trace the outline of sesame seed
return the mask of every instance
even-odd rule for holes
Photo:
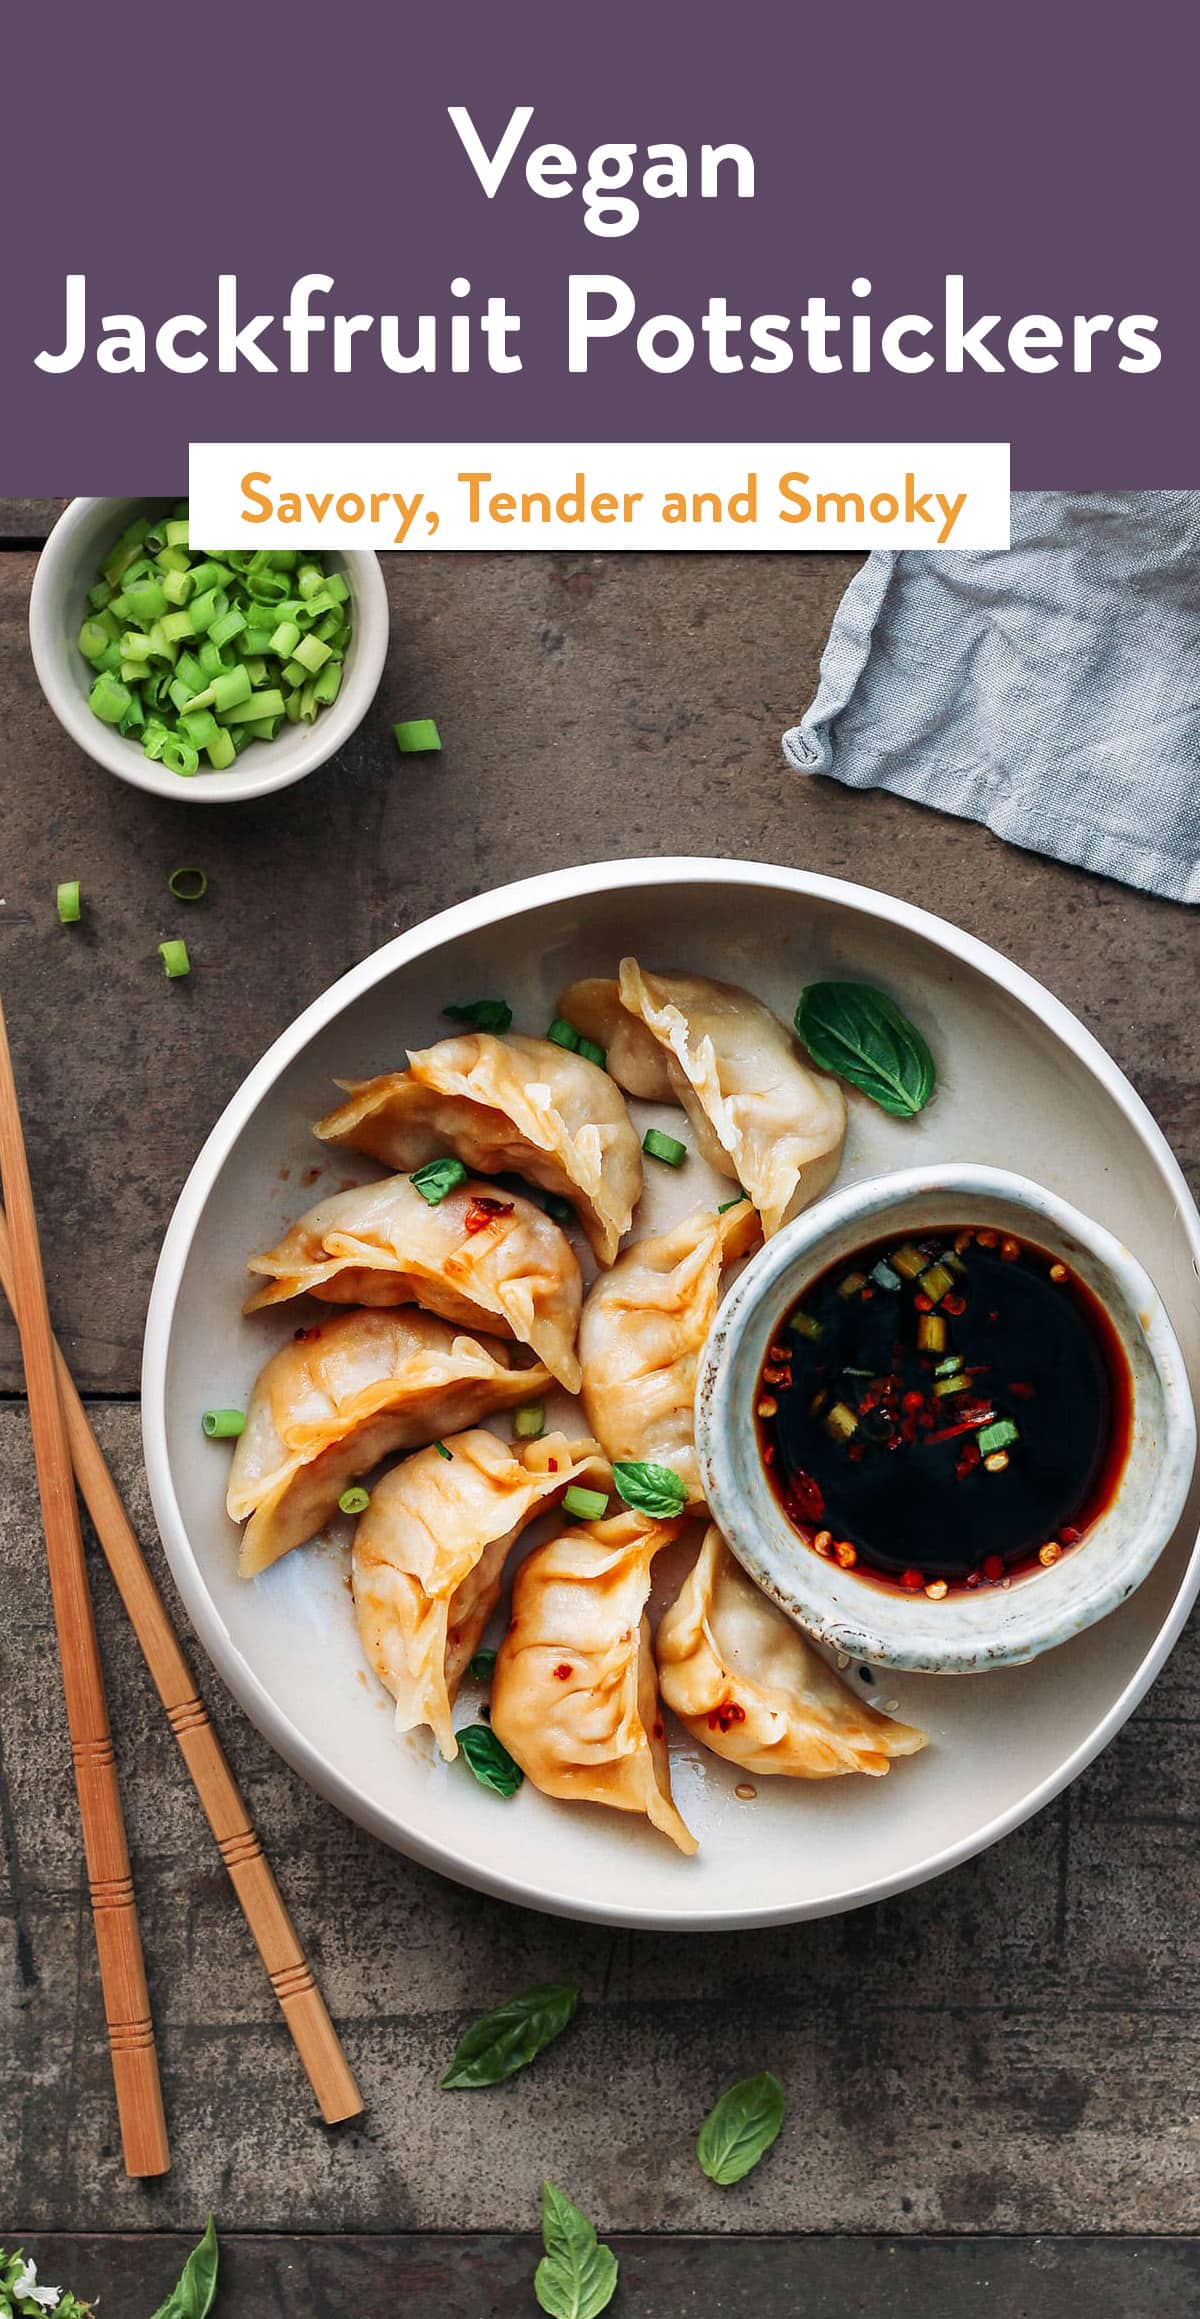
[[[939,1601],[945,1598],[948,1592],[948,1585],[945,1580],[937,1579],[925,1585],[924,1592],[928,1599]]]
[[[778,1407],[777,1399],[770,1395],[764,1395],[757,1404],[757,1414],[760,1418],[767,1419],[774,1417],[777,1413]]]
[[[826,1529],[822,1529],[815,1534],[812,1541],[815,1550],[823,1556],[827,1556],[831,1553],[833,1544],[832,1533]]]
[[[1056,1541],[1048,1541],[1039,1551],[1039,1562],[1045,1566],[1050,1566],[1060,1558],[1062,1550],[1061,1545]]]
[[[1068,1278],[1068,1267],[1061,1263],[1055,1263],[1050,1267],[1049,1278],[1058,1284]]]
[[[834,1555],[839,1565],[844,1568],[853,1568],[857,1561],[857,1550],[850,1541],[840,1540],[834,1544]]]
[[[1008,1452],[1002,1450],[991,1452],[983,1461],[985,1470],[991,1473],[1000,1473],[1007,1469],[1009,1462]]]

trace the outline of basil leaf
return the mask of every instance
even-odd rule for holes
[[[795,1029],[817,1064],[850,1082],[892,1115],[911,1118],[923,1108],[935,1088],[936,1072],[933,1058],[921,1033],[886,995],[868,984],[825,982],[809,985],[801,994],[795,1017]]]
[[[205,2319],[212,2308],[216,2292],[218,2269],[218,2247],[213,2218],[210,2213],[202,2239],[189,2255],[177,2284],[152,2319]]]
[[[771,2072],[765,2072],[732,2085],[717,2101],[700,2130],[695,2151],[702,2171],[714,2182],[725,2187],[739,2181],[753,2169],[778,2136],[785,2114],[785,2097],[780,2083]]]
[[[484,1724],[475,1724],[461,1728],[455,1733],[461,1752],[474,1776],[480,1784],[507,1799],[515,1795],[523,1780],[523,1772],[493,1732]]]
[[[686,1486],[678,1474],[666,1466],[642,1461],[617,1462],[613,1468],[614,1487],[623,1502],[634,1510],[655,1518],[670,1519],[682,1513],[687,1501]]]
[[[445,1005],[442,1010],[443,1015],[453,1021],[464,1023],[480,1031],[497,1035],[505,1033],[511,1026],[513,1019],[512,1010],[504,999],[484,998],[469,1003]]]
[[[566,2028],[575,2013],[579,1998],[579,1988],[568,1985],[545,1985],[517,1995],[477,2020],[466,2032],[456,2048],[448,2070],[441,2083],[443,2089],[478,2088],[496,2085],[530,2064],[542,2050]]]
[[[462,1161],[454,1157],[445,1157],[425,1163],[411,1174],[410,1181],[429,1205],[436,1206],[467,1179],[468,1172]]]
[[[553,2183],[543,2183],[543,2237],[546,2251],[535,2272],[534,2289],[539,2307],[553,2319],[596,2319],[610,2304],[617,2285],[618,2263],[610,2248],[598,2243],[596,2230],[576,2206]]]
[[[483,1682],[490,1682],[496,1665],[497,1653],[495,1649],[485,1649],[475,1654],[468,1663],[467,1674],[473,1679]]]

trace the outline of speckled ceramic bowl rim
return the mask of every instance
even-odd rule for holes
[[[201,1645],[245,1712],[280,1755],[324,1797],[371,1833],[427,1866],[514,1904],[648,1929],[703,1930],[781,1924],[828,1912],[828,1908],[748,1908],[732,1893],[728,1910],[694,1924],[685,1906],[667,1911],[624,1904],[618,1916],[603,1908],[565,1908],[553,1890],[535,1888],[517,1859],[503,1875],[479,1871],[448,1843],[404,1834],[294,1724],[234,1642],[215,1603],[181,1509],[173,1471],[167,1407],[168,1362],[174,1314],[195,1233],[224,1163],[271,1087],[317,1035],[366,993],[415,960],[457,939],[494,928],[503,940],[512,920],[548,906],[690,884],[775,893],[847,907],[885,925],[903,928],[1003,991],[1074,1052],[1130,1126],[1160,1180],[1170,1187],[1191,1267],[1200,1280],[1200,1220],[1183,1172],[1148,1108],[1102,1045],[1076,1016],[1032,976],[990,945],[920,907],[866,886],[785,865],[699,856],[643,856],[571,866],[523,879],[460,901],[391,940],[320,994],[271,1045],[227,1104],[198,1155],[178,1200],[161,1252],[148,1311],[142,1367],[143,1443],[152,1502],[170,1569]],[[837,1909],[870,1904],[944,1873],[1000,1840],[1051,1802],[1108,1744],[1145,1695],[1170,1654],[1200,1593],[1200,1544],[1193,1543],[1171,1603],[1149,1646],[1082,1739],[1016,1800],[952,1841],[937,1842],[897,1873],[865,1872],[853,1895],[838,1897]]]
[[[887,1173],[835,1191],[774,1236],[740,1275],[722,1307],[701,1361],[696,1394],[696,1438],[706,1495],[714,1518],[751,1577],[801,1626],[831,1648],[877,1664],[926,1673],[977,1673],[1027,1662],[1113,1612],[1147,1576],[1175,1529],[1187,1499],[1195,1462],[1196,1421],[1183,1355],[1157,1290],[1141,1263],[1113,1234],[1057,1195],[1009,1169],[952,1162]],[[763,1472],[749,1412],[761,1360],[788,1309],[830,1261],[889,1229],[914,1230],[917,1204],[940,1206],[945,1222],[972,1222],[978,1213],[1077,1263],[1106,1310],[1129,1362],[1135,1402],[1130,1448],[1113,1497],[1085,1548],[1005,1589],[988,1587],[934,1601],[877,1585],[814,1554],[796,1538]]]
[[[352,591],[353,631],[338,698],[307,727],[290,727],[272,742],[254,741],[226,772],[202,771],[191,777],[177,777],[143,754],[138,745],[95,717],[86,703],[87,669],[63,623],[61,608],[79,577],[80,559],[88,559],[87,578],[93,575],[101,557],[92,543],[107,530],[100,510],[112,509],[111,536],[116,538],[124,511],[163,498],[159,493],[146,502],[135,498],[74,498],[56,522],[39,556],[29,600],[29,638],[34,668],[47,703],[66,732],[91,759],[130,785],[177,802],[206,805],[238,803],[279,791],[321,769],[352,736],[371,705],[382,675],[389,639],[389,606],[379,558],[371,551],[329,551],[326,561],[344,573]]]

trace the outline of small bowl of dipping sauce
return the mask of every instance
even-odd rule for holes
[[[1005,1170],[954,1164],[878,1178],[836,1193],[772,1238],[737,1280],[718,1316],[698,1376],[695,1429],[705,1490],[714,1518],[750,1575],[800,1626],[836,1650],[901,1669],[973,1673],[1029,1660],[1110,1613],[1142,1582],[1170,1537],[1184,1507],[1196,1454],[1196,1421],[1180,1347],[1157,1292],[1139,1262],[1106,1230],[1042,1188]]]

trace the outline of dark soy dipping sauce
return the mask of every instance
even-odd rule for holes
[[[1113,1497],[1128,1449],[1132,1404],[1128,1364],[1108,1314],[1072,1270],[1033,1244],[987,1228],[947,1226],[878,1240],[819,1275],[777,1328],[755,1398],[760,1447],[772,1485],[802,1542],[869,1580],[935,1596],[1038,1572],[1077,1544]]]

